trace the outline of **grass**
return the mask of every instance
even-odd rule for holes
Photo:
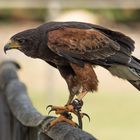
[[[140,132],[139,134],[140,126],[140,95],[136,93],[129,93],[129,91],[126,93],[110,93],[104,92],[97,94],[89,94],[85,97],[84,101],[83,112],[85,112],[89,114],[91,118],[91,122],[89,123],[87,118],[83,118],[84,126],[84,130],[92,134],[96,137],[101,140],[133,140],[131,139],[139,140],[140,138]],[[46,114],[47,114],[45,107],[49,104],[62,105],[66,102],[67,96],[65,93],[53,94],[49,95],[44,92],[34,92],[32,91],[30,95],[31,98],[35,106],[41,113]]]

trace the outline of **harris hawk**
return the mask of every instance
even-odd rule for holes
[[[71,120],[70,112],[71,112],[78,116],[80,125],[82,127],[81,119],[85,114],[80,112],[83,103],[82,98],[89,92],[97,91],[98,84],[98,80],[95,72],[93,66],[99,65],[106,69],[110,71],[112,75],[126,80],[139,90],[140,90],[140,60],[131,55],[134,50],[134,42],[131,38],[127,36],[122,33],[105,28],[101,26],[88,23],[78,22],[48,22],[36,28],[31,29],[20,32],[11,37],[9,42],[5,45],[4,50],[5,51],[12,49],[18,49],[26,55],[33,58],[39,58],[45,61],[55,68],[58,69],[61,75],[65,80],[68,86],[69,92],[69,97],[67,102],[64,107],[54,106],[48,106],[53,110],[60,115],[57,119],[51,122],[50,127],[61,121],[65,121],[73,125],[77,124]],[[75,95],[77,96],[75,99]]]

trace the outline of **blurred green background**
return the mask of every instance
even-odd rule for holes
[[[22,67],[22,69],[19,73],[21,80],[27,85],[30,97],[33,102],[34,106],[43,114],[47,114],[45,109],[48,104],[60,105],[64,105],[66,103],[68,96],[68,92],[66,84],[59,74],[59,72],[41,60],[29,58],[17,50],[9,51],[6,56],[3,52],[3,46],[9,39],[12,35],[23,30],[36,27],[45,22],[52,21],[79,21],[88,22],[101,25],[112,29],[120,31],[126,34],[134,39],[136,43],[136,48],[133,54],[140,59],[140,7],[140,2],[127,0],[127,1],[117,1],[86,0],[69,1],[61,0],[29,0],[31,1],[23,0],[0,0],[0,57],[1,61],[7,59],[13,59],[20,63]],[[92,134],[100,140],[140,140],[140,95],[138,91],[126,81],[117,78],[112,76],[109,72],[98,66],[95,70],[96,70],[100,83],[98,92],[93,94],[89,93],[84,100],[83,112],[88,113],[91,117],[91,122],[89,123],[87,119],[83,119],[84,123],[84,130]]]

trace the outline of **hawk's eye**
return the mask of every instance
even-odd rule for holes
[[[26,39],[22,38],[18,39],[17,38],[18,43],[23,44],[26,42]]]

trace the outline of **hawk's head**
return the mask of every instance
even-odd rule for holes
[[[18,33],[11,37],[9,41],[4,47],[4,52],[6,53],[7,50],[16,49],[21,51],[22,52],[26,55],[31,57],[35,57],[36,53],[37,55],[37,49],[38,51],[39,43],[41,42],[40,38],[41,40],[40,33],[35,29],[28,29],[30,30],[26,30]]]

